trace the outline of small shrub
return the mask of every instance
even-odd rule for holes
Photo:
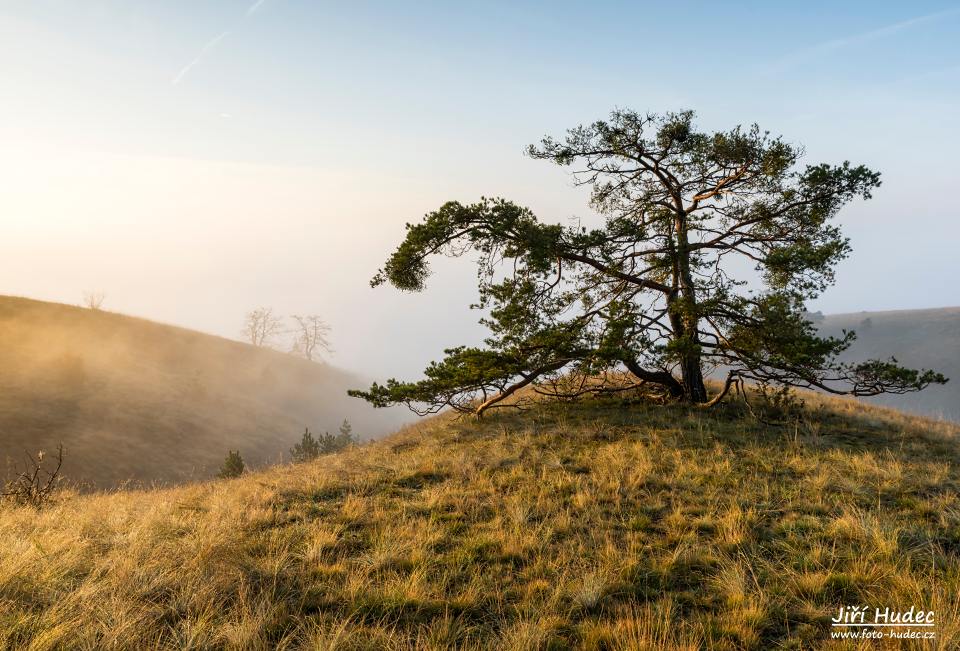
[[[102,309],[102,306],[105,299],[105,293],[101,291],[85,291],[83,294],[83,305],[91,310],[98,311]]]
[[[217,475],[218,478],[223,479],[239,477],[245,471],[245,465],[239,451],[228,451],[228,454],[223,463],[220,470]]]
[[[803,413],[805,402],[795,390],[788,386],[774,387],[765,383],[760,383],[757,387],[757,392],[761,399],[761,406],[762,415],[759,420],[766,422],[782,422],[799,419]]]
[[[0,496],[17,504],[31,506],[39,509],[47,503],[61,479],[59,475],[63,461],[63,446],[58,444],[55,467],[51,470],[45,466],[46,455],[43,451],[39,451],[36,456],[28,455],[24,470],[13,479],[6,483]]]

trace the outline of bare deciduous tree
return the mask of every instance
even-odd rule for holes
[[[275,337],[282,332],[282,322],[279,318],[275,317],[271,308],[261,307],[247,313],[242,333],[245,340],[255,346],[261,347],[269,346]]]
[[[105,293],[101,291],[85,291],[83,294],[83,305],[88,308],[94,310],[100,310],[105,299]]]
[[[292,315],[292,319],[298,324],[294,330],[295,339],[293,345],[293,352],[302,356],[308,360],[313,361],[316,354],[323,352],[332,352],[328,337],[331,327],[317,315]]]

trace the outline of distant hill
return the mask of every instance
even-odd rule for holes
[[[62,441],[66,455],[64,472],[68,479],[103,488],[126,482],[175,482],[212,476],[229,449],[239,449],[248,465],[257,466],[277,461],[301,435],[305,426],[316,432],[336,429],[345,417],[362,439],[392,432],[407,416],[406,412],[376,410],[344,394],[347,389],[367,385],[369,381],[332,366],[214,336],[113,313],[13,297],[0,297],[0,476],[27,451],[50,450]]]
[[[941,372],[951,379],[946,385],[929,387],[921,392],[900,396],[888,395],[865,399],[870,404],[879,404],[931,417],[960,421],[960,307],[932,309],[868,312],[828,315],[817,324],[822,333],[839,336],[842,329],[855,330],[857,339],[843,358],[851,360],[894,357],[906,366],[930,368]]]
[[[168,489],[60,496],[46,508],[0,506],[0,649],[448,649],[522,651],[537,649],[645,650],[898,649],[960,649],[960,427],[813,394],[802,419],[771,424],[751,418],[738,399],[708,411],[611,399],[493,412],[479,422],[446,414],[419,422],[394,436],[305,464],[279,466],[231,480],[195,483]],[[851,603],[873,609],[933,611],[933,627],[880,630],[888,639],[841,640],[860,631],[831,627],[831,618]],[[935,635],[933,640],[903,640],[905,632]]]

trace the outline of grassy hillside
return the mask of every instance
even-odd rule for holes
[[[0,297],[0,477],[7,471],[7,461],[18,462],[24,451],[51,450],[61,441],[66,449],[65,474],[68,479],[108,487],[131,479],[146,482],[210,477],[230,449],[239,449],[249,464],[275,462],[299,437],[305,427],[334,430],[344,418],[349,418],[357,434],[368,437],[394,430],[405,412],[379,412],[345,395],[345,389],[365,385],[364,380],[330,366],[204,334],[111,313],[19,298]]]
[[[64,497],[44,512],[10,508],[0,516],[0,645],[10,648],[131,649],[448,649],[745,649],[888,648],[955,649],[960,647],[960,476],[956,427],[850,403],[809,397],[804,418],[782,425],[763,425],[746,417],[736,403],[711,412],[607,402],[538,406],[528,411],[496,413],[479,423],[442,416],[407,428],[393,437],[305,465],[281,467],[231,480],[161,490]],[[841,604],[935,610],[937,640],[900,645],[870,640],[860,647],[830,643],[829,621]]]
[[[932,386],[919,393],[900,396],[886,395],[868,399],[871,403],[884,405],[936,418],[944,418],[960,422],[960,307],[934,309],[869,312],[829,315],[818,325],[823,333],[839,336],[841,329],[856,330],[857,339],[847,354],[847,359],[885,358],[892,355],[907,366],[931,368],[943,373],[952,380],[943,386]]]

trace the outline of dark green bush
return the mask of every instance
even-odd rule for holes
[[[218,478],[223,479],[239,477],[245,471],[245,465],[239,451],[228,451],[228,454],[223,463],[220,470],[217,475]]]

